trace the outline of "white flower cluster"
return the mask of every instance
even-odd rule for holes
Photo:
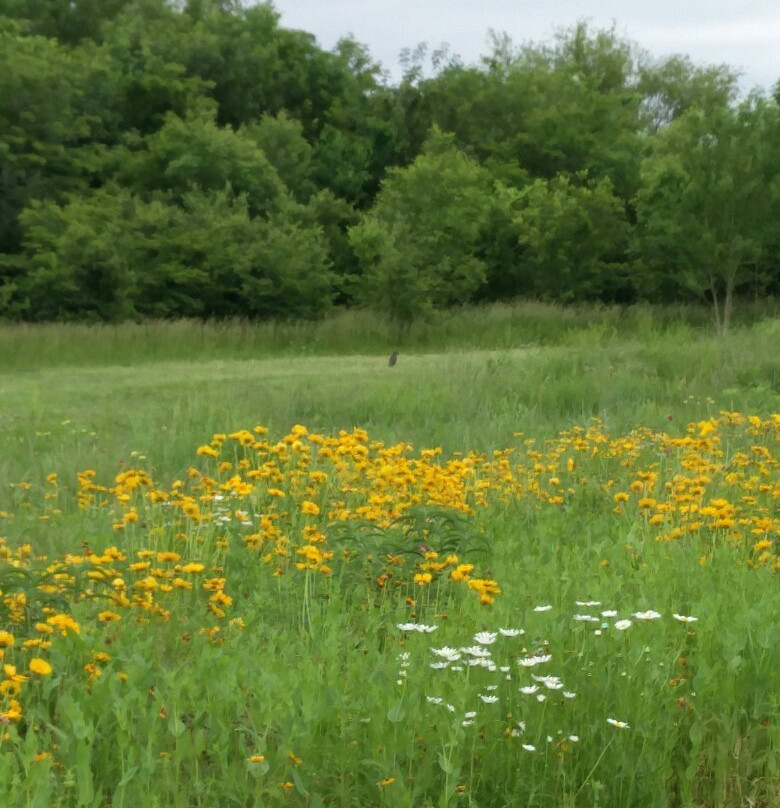
[[[473,635],[472,644],[455,647],[445,645],[429,649],[436,659],[428,664],[430,669],[463,673],[471,668],[482,668],[491,673],[499,672],[504,680],[512,680],[512,665],[496,663],[491,647],[502,648],[499,638],[516,638],[525,634],[524,629],[500,627],[496,631],[482,630]],[[648,622],[660,620],[663,614],[652,609],[632,612],[629,617],[620,618],[617,609],[605,608],[594,614],[585,611],[572,614],[572,620],[578,623],[600,625],[592,632],[599,637],[607,629],[624,632],[633,626],[635,622]],[[535,697],[531,701],[543,702],[557,692],[564,699],[574,699],[577,693],[566,689],[560,675],[531,673],[531,681],[518,686],[516,691],[524,696]],[[553,661],[553,655],[547,651],[549,645],[545,640],[529,653],[526,648],[522,648],[522,655],[515,659],[519,669],[532,669]],[[484,685],[476,695],[482,705],[493,705],[509,698],[512,711],[517,709],[516,701],[496,684]],[[416,633],[429,634],[437,630],[438,626],[409,622],[396,624],[399,630],[407,634]],[[457,714],[457,708],[440,696],[426,695],[427,703],[445,708],[451,714]],[[398,685],[406,682],[409,654],[405,652],[399,655]],[[465,728],[474,726],[478,719],[478,710],[468,710],[461,714],[460,726]],[[506,731],[512,737],[520,737],[526,733],[525,721],[518,721]],[[585,609],[601,607],[601,600],[575,600],[576,606]],[[523,751],[536,752],[539,742],[544,742],[544,735],[534,741],[521,743]],[[621,730],[631,729],[628,722],[607,717],[608,725]],[[697,617],[673,613],[672,617],[679,622],[688,624],[697,621]],[[558,730],[559,741],[579,742],[579,735],[565,735]],[[545,613],[553,610],[551,603],[533,607],[535,613]],[[552,743],[555,739],[548,735],[547,742]]]

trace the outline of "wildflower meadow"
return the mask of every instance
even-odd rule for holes
[[[780,804],[780,591],[780,425],[779,374],[771,320],[740,327],[724,338],[692,325],[646,322],[641,340],[583,322],[549,339],[555,344],[475,345],[444,352],[418,334],[390,368],[385,351],[353,354],[306,342],[248,359],[230,327],[213,333],[210,355],[202,359],[162,326],[107,347],[97,328],[59,326],[0,331],[5,348],[0,402],[0,804],[7,806],[345,806],[602,808],[773,808]],[[51,346],[28,363],[19,360],[30,341]],[[490,337],[505,341],[510,323]]]

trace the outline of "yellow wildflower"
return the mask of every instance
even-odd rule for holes
[[[29,663],[29,668],[30,672],[43,676],[50,675],[52,672],[52,668],[49,662],[40,658],[32,658]]]

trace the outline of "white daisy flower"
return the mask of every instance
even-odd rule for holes
[[[431,648],[430,651],[435,654],[439,656],[451,659],[454,657],[459,660],[460,654],[456,649],[445,646],[441,648]]]
[[[503,636],[510,637],[514,637],[522,635],[525,633],[523,629],[511,628],[499,628],[499,633]]]
[[[563,697],[568,699],[572,699],[576,697],[576,693],[574,692],[568,691],[564,691],[562,694]]]
[[[584,615],[576,614],[573,616],[573,620],[583,622],[599,622],[599,618],[589,615]]]
[[[473,726],[474,722],[473,720],[464,720],[460,723],[462,727],[466,727]]]
[[[625,722],[611,718],[607,718],[607,723],[619,729],[626,729],[630,728],[629,724]]]
[[[536,612],[545,612],[550,610],[553,608],[551,604],[547,604],[545,605],[541,605],[534,607],[533,611]]]
[[[491,644],[495,642],[497,638],[497,633],[484,631],[476,633],[473,639],[475,643],[483,645],[487,645]]]
[[[475,718],[477,714],[476,711],[469,711],[464,714],[465,719],[471,719]]]
[[[661,614],[653,610],[648,610],[644,612],[637,612],[633,613],[634,617],[639,620],[652,620],[660,618]]]
[[[625,620],[620,620],[615,623],[614,626],[616,629],[622,631],[628,629],[632,625],[632,621],[627,619],[623,619]]]
[[[444,669],[448,668],[450,663],[446,661],[441,662],[430,663],[430,668],[435,669]]]
[[[615,610],[605,610],[600,613],[602,617],[609,618],[611,618],[617,616],[618,612]]]
[[[494,691],[498,689],[498,686],[496,685],[489,685],[484,688],[488,691]]]
[[[536,695],[536,698],[538,702],[542,702],[546,700],[546,695],[541,693]]]
[[[579,740],[579,736],[575,735],[568,735],[568,740],[574,743],[578,742]]]
[[[525,751],[532,752],[536,751],[536,747],[534,745],[530,744],[524,744],[526,743],[522,744],[522,747]]]
[[[494,695],[489,695],[479,694],[479,698],[485,703],[488,704],[495,703],[499,701],[499,697]]]
[[[430,633],[436,630],[439,626],[411,623],[401,623],[396,625],[398,629],[404,632],[411,632]]]
[[[542,676],[532,675],[532,677],[535,681],[539,682],[552,689],[560,689],[563,685],[559,677],[551,675],[546,676]]]
[[[491,656],[491,652],[487,649],[479,645],[474,646],[461,648],[460,651],[471,656],[475,657],[486,658]]]
[[[601,605],[601,602],[597,601],[589,600],[591,601],[575,601],[575,605],[583,607],[589,607]]]
[[[536,693],[539,689],[539,685],[531,685],[529,686],[524,686],[519,688],[520,692],[526,695],[532,695]]]
[[[689,623],[697,621],[698,619],[697,617],[689,616],[682,615],[674,613],[673,618],[681,622]]]
[[[534,655],[534,656],[523,658],[518,660],[518,665],[525,667],[532,667],[549,661],[552,659],[552,655]]]
[[[426,696],[426,700],[430,703],[438,705],[443,703],[443,699],[438,697],[430,696]]]

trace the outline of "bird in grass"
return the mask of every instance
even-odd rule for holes
[[[398,358],[398,352],[394,351],[389,358],[388,365],[391,367],[395,366],[397,362]]]

